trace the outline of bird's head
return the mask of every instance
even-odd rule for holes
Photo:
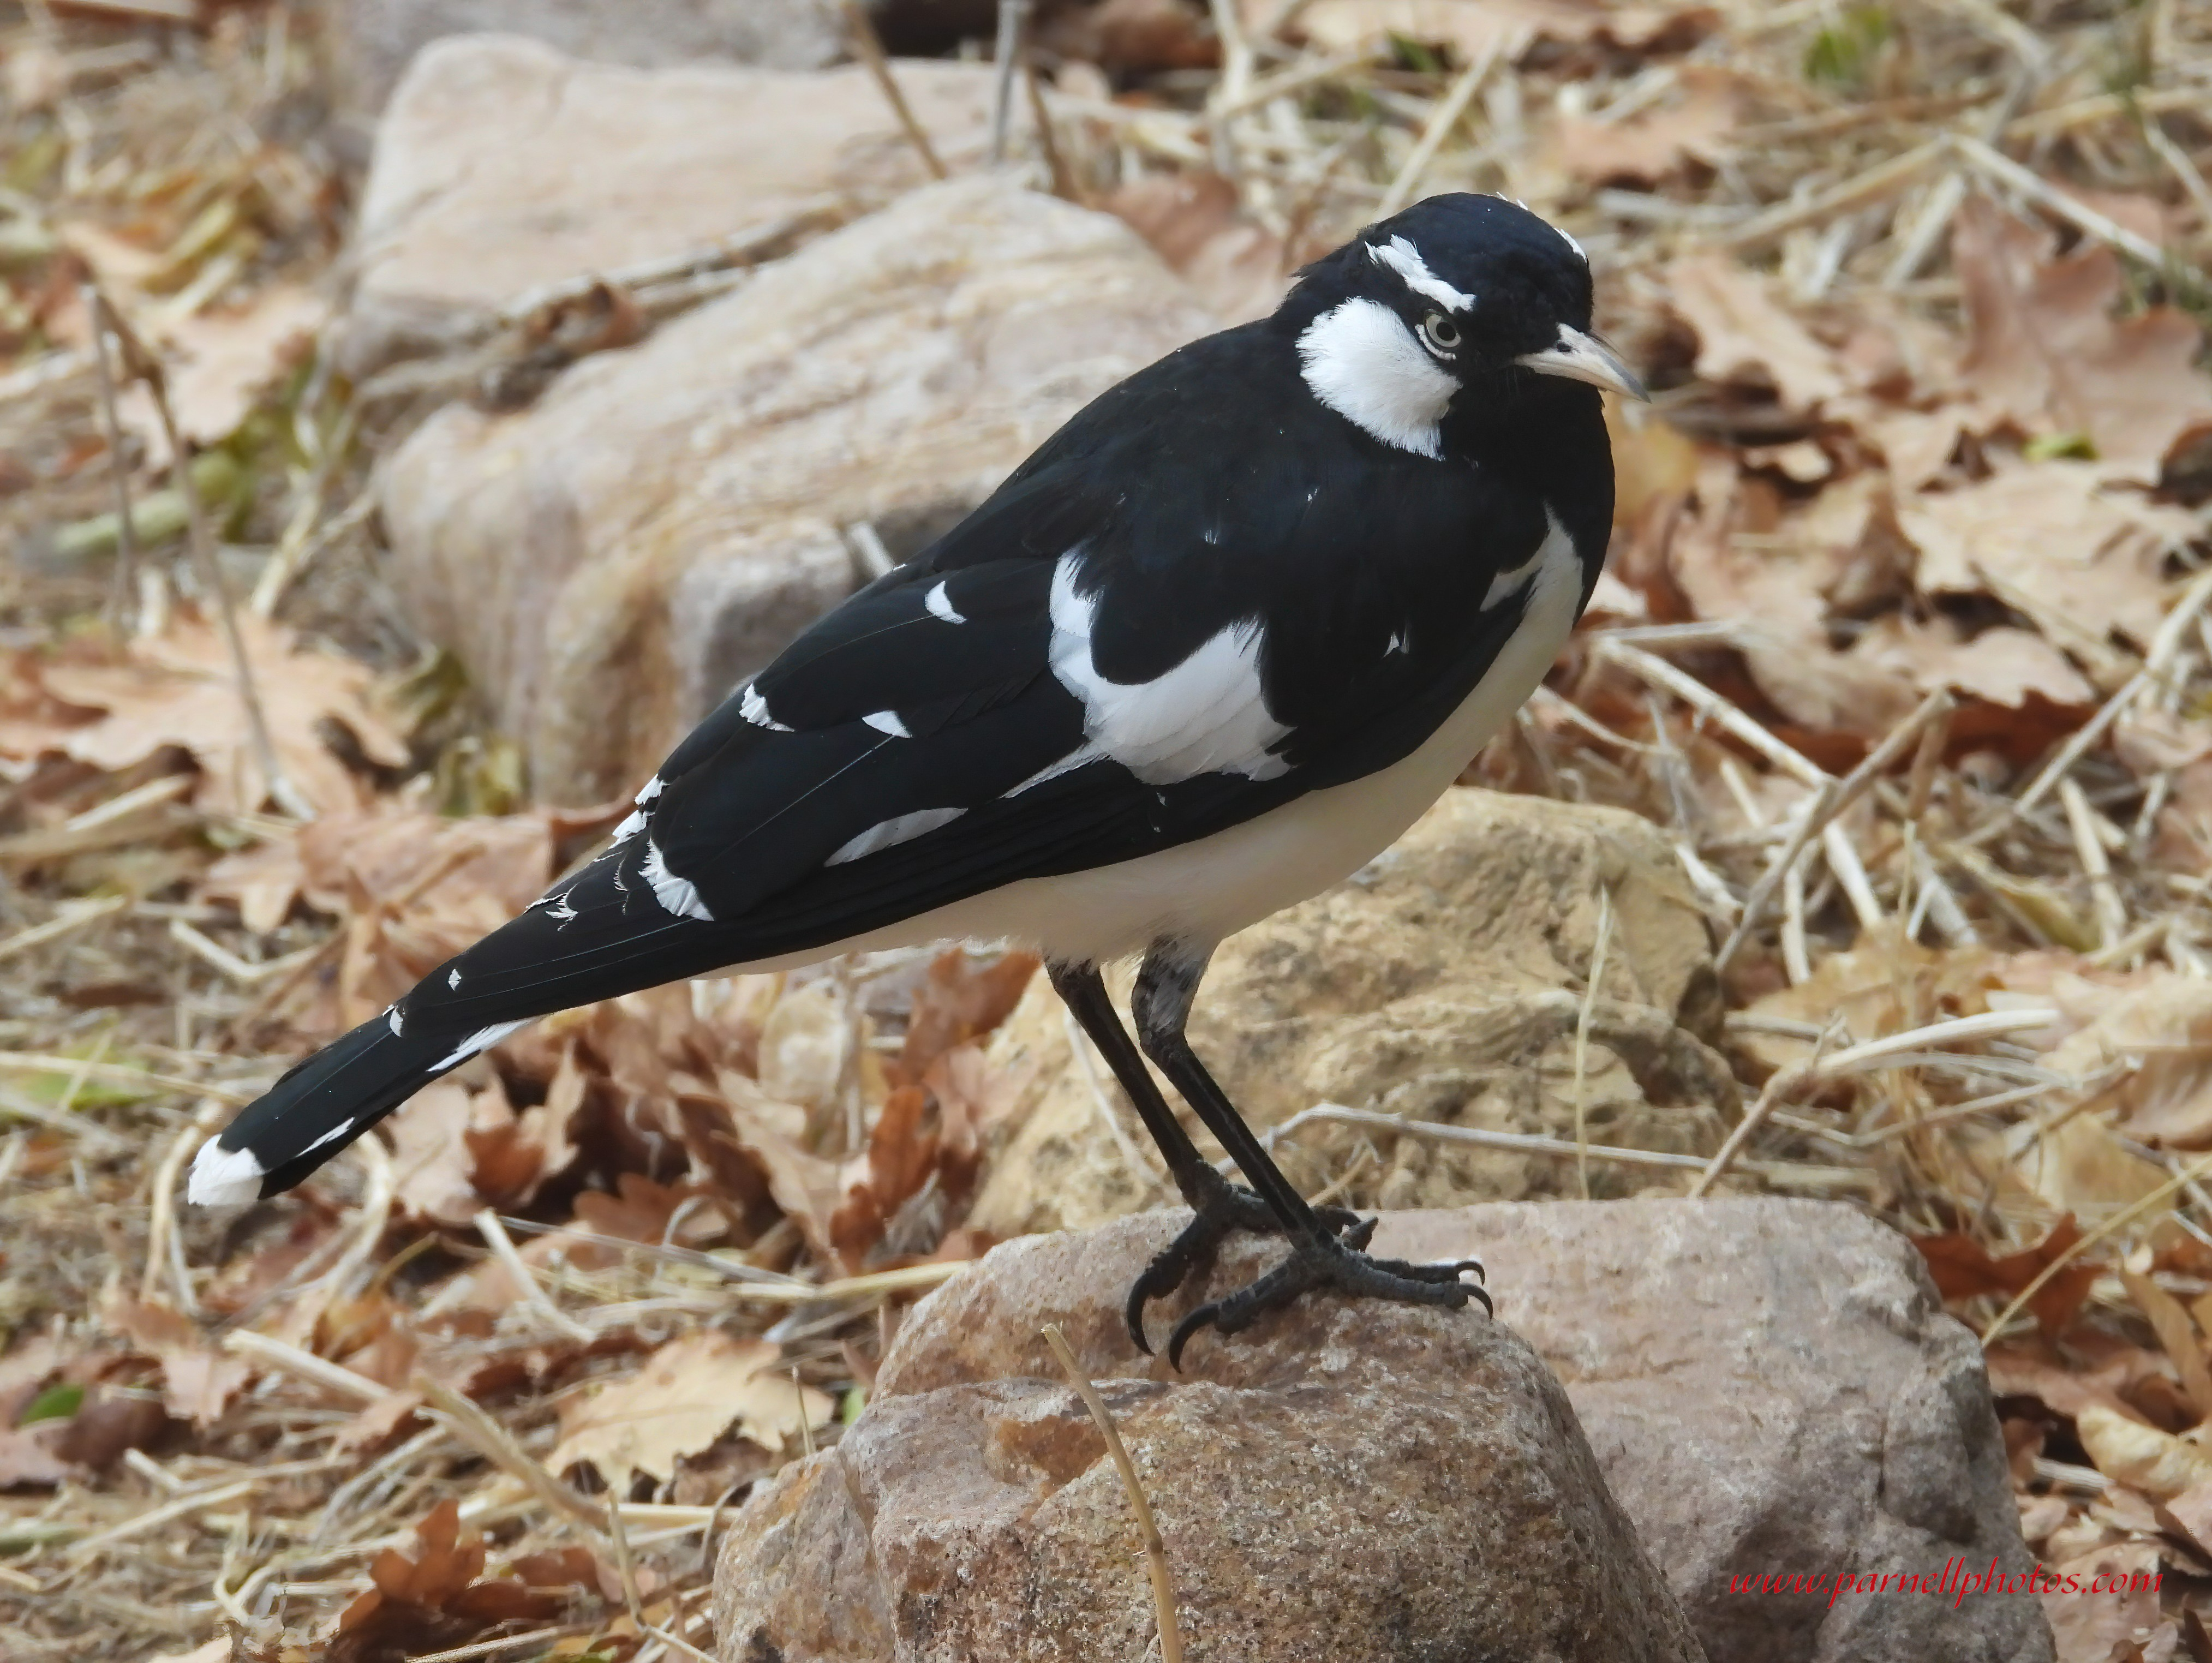
[[[1591,333],[1592,282],[1587,258],[1572,239],[1523,207],[1503,197],[1459,193],[1432,197],[1376,225],[1305,270],[1277,317],[1293,330],[1304,377],[1319,400],[1388,443],[1429,456],[1441,455],[1440,426],[1457,398],[1510,402],[1528,373],[1589,384],[1639,399],[1648,395],[1619,356]]]

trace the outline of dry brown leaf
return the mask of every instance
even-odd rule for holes
[[[2014,1296],[2027,1289],[2043,1271],[2079,1241],[2081,1234],[2070,1214],[2061,1218],[2043,1241],[2028,1248],[2000,1257],[1991,1257],[1979,1242],[1961,1232],[1914,1240],[1940,1292],[1948,1302],[1985,1296]],[[2045,1338],[2056,1339],[2071,1322],[2102,1271],[2100,1266],[2078,1260],[2053,1276],[2028,1305]]]
[[[2134,1154],[2100,1120],[2081,1114],[2051,1128],[2014,1160],[2014,1168],[2021,1182],[2055,1211],[2100,1217],[2141,1200],[2164,1185],[2169,1176],[2164,1168]]]
[[[1099,3],[1080,8],[1056,7],[1048,12],[1038,32],[1039,46],[1054,57],[1079,59],[1122,74],[1212,68],[1220,63],[1220,42],[1201,11],[1177,0],[1100,0]]]
[[[459,1526],[458,1502],[448,1497],[417,1526],[416,1557],[386,1548],[370,1565],[373,1587],[346,1608],[325,1654],[325,1663],[368,1663],[453,1647],[498,1624],[520,1620],[542,1623],[562,1610],[562,1598],[507,1579],[478,1581],[487,1553],[479,1536]]]
[[[154,344],[162,352],[173,414],[187,448],[219,443],[234,432],[274,381],[294,367],[330,316],[328,301],[300,286],[279,283],[255,294],[242,308],[194,314],[159,330]],[[167,468],[172,454],[151,397],[141,384],[133,384],[118,400],[118,414],[125,427],[140,437],[148,467]]]
[[[2053,1345],[2007,1342],[1991,1346],[1985,1354],[1993,1398],[2027,1398],[2037,1400],[2056,1415],[2075,1420],[2093,1405],[2121,1418],[2143,1419],[2140,1411],[2126,1399],[2149,1378],[2163,1378],[2164,1357],[2145,1348],[2112,1342],[2110,1354],[2086,1367],[2078,1355],[2062,1358]]]
[[[218,813],[248,814],[259,810],[270,792],[252,743],[249,723],[221,632],[207,621],[183,616],[162,636],[133,640],[118,662],[63,657],[36,665],[35,675],[46,693],[82,713],[71,723],[0,717],[0,756],[25,762],[56,752],[111,773],[135,767],[168,746],[190,751],[203,771],[196,801]],[[323,741],[319,725],[331,719],[349,731],[370,760],[395,768],[409,762],[407,748],[371,704],[374,673],[353,660],[303,646],[287,628],[246,615],[239,620],[255,683],[278,761],[293,786],[315,808],[325,810],[358,804],[365,789]]]
[[[920,1082],[939,1058],[958,1047],[974,1043],[999,1028],[1018,1005],[1041,962],[1034,954],[1010,950],[987,964],[979,964],[965,950],[955,949],[939,955],[931,964],[927,979],[915,994],[907,1032],[899,1060],[906,1081]]]
[[[2062,646],[2099,648],[2115,632],[2146,647],[2165,614],[2166,590],[2162,569],[2167,553],[2186,544],[2197,532],[2193,519],[2182,510],[2150,503],[2116,485],[2115,471],[2101,464],[2051,459],[2033,465],[2002,465],[1985,479],[1955,490],[1923,495],[1899,503],[1899,523],[1917,553],[1917,581],[1923,594],[1990,594],[2029,616]]]
[[[2164,1350],[2173,1363],[2185,1393],[2200,1419],[2212,1413],[2212,1369],[2208,1369],[2202,1340],[2186,1308],[2148,1275],[2124,1265],[2119,1274],[2128,1294],[2149,1322]]]
[[[1666,279],[1671,307],[1698,337],[1697,372],[1714,384],[1749,383],[1771,388],[1786,410],[1809,415],[1846,391],[1847,382],[1837,356],[1771,294],[1765,279],[1718,254],[1703,253],[1675,260],[1667,270]]]
[[[1279,240],[1243,213],[1237,187],[1214,173],[1149,174],[1120,185],[1099,204],[1129,224],[1225,323],[1241,323],[1265,316],[1275,309],[1287,286],[1291,262]]]
[[[1552,158],[1570,176],[1591,185],[1622,183],[1650,187],[1679,173],[1692,163],[1713,166],[1727,153],[1726,139],[1742,118],[1745,88],[1741,77],[1717,65],[1692,64],[1679,71],[1677,94],[1671,101],[1610,123],[1580,118],[1562,117],[1553,132]]]
[[[54,1421],[27,1428],[0,1427],[0,1491],[19,1487],[52,1488],[85,1477],[83,1470],[56,1453],[55,1445],[66,1423]]]
[[[395,1199],[403,1217],[426,1223],[465,1226],[486,1205],[507,1212],[527,1206],[543,1184],[563,1172],[577,1156],[569,1126],[583,1100],[582,1081],[574,1075],[548,1102],[515,1111],[497,1075],[474,1088],[451,1077],[432,1083],[407,1102],[386,1122],[394,1147]]]
[[[2097,691],[2060,652],[2041,636],[2021,628],[2001,626],[1986,629],[1968,640],[1955,621],[1938,615],[1923,624],[1899,612],[1875,620],[1853,645],[1850,655],[1901,674],[1922,695],[1943,688],[2019,712],[2037,700],[2051,708],[2039,726],[2047,730],[2075,727],[2098,701]]]
[[[2160,1558],[2158,1546],[2146,1541],[2108,1544],[2051,1566],[2049,1575],[2058,1582],[2055,1589],[2048,1579],[2038,1593],[2054,1637],[2056,1663],[2114,1663],[2114,1660],[2142,1659],[2146,1654],[2136,1648],[2138,1637],[2149,1637],[2160,1625],[2160,1602],[2157,1590]]]
[[[2147,1142],[2192,1150],[2212,1146],[2212,983],[2177,972],[2156,970],[2131,986],[2095,988],[2080,982],[2075,993],[2078,1007],[2087,1011],[2087,1021],[2046,1054],[2045,1065],[2078,1078],[2095,1076],[2118,1062],[2128,1071],[2106,1089],[2102,1101],[2116,1108],[2127,1131]]]
[[[2075,1419],[2082,1446],[2100,1472],[2155,1500],[2168,1500],[2199,1484],[2212,1480],[2212,1454],[2197,1443],[2129,1418],[2094,1403],[2082,1408]]]
[[[164,1303],[130,1297],[112,1282],[100,1303],[100,1324],[158,1363],[163,1377],[163,1403],[171,1415],[204,1429],[213,1424],[252,1377],[251,1365],[210,1344],[191,1319]]]
[[[2125,284],[2118,258],[2101,245],[2088,242],[2058,258],[2052,234],[1978,197],[1963,205],[1955,222],[1952,254],[1965,290],[1970,341],[1963,373],[1979,400],[1996,420],[2008,420],[2030,436],[2089,438],[2100,458],[2126,478],[2154,483],[2165,459],[2186,436],[2212,424],[2212,385],[2194,365],[2203,339],[2198,325],[2178,308],[2160,306],[2123,320],[2113,316]]]
[[[827,1393],[795,1385],[781,1369],[781,1348],[764,1339],[738,1339],[712,1330],[686,1335],[658,1349],[637,1375],[585,1397],[565,1399],[562,1408],[562,1438],[547,1464],[556,1472],[586,1461],[596,1467],[614,1494],[626,1493],[632,1473],[641,1471],[664,1481],[672,1477],[678,1460],[706,1450],[734,1424],[741,1435],[773,1450],[799,1437],[801,1427],[826,1425],[835,1405]]]
[[[854,1017],[849,1003],[830,980],[812,981],[787,993],[775,1003],[763,1027],[758,1047],[757,1076],[763,1093],[772,1099],[823,1114],[837,1104],[855,1049]]]

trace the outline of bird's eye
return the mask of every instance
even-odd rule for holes
[[[1463,338],[1460,328],[1442,313],[1431,312],[1424,319],[1421,328],[1429,343],[1440,350],[1449,352],[1457,348]]]

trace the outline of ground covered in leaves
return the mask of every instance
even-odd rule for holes
[[[694,1656],[719,1514],[750,1484],[857,1413],[900,1307],[984,1247],[961,1212],[1015,1091],[983,1047],[1034,967],[989,949],[889,956],[661,991],[547,1021],[428,1090],[314,1183],[234,1219],[185,1212],[179,1178],[197,1144],[295,1057],[372,1012],[592,848],[613,815],[532,807],[514,745],[477,719],[462,668],[422,646],[383,586],[368,470],[423,401],[349,387],[317,352],[357,181],[329,146],[304,8],[103,3],[0,12],[0,1655],[298,1658]],[[1265,308],[1293,265],[1378,214],[1434,189],[1502,190],[1568,226],[1591,253],[1608,331],[1658,390],[1652,407],[1615,413],[1621,495],[1609,574],[1567,660],[1469,777],[1496,787],[1632,807],[1667,828],[1710,911],[1748,1112],[1694,1189],[1796,1164],[1915,1237],[1954,1308],[1983,1332],[2031,1543],[2056,1568],[2087,1557],[2167,1573],[2160,1593],[2051,1607],[2066,1663],[2212,1654],[2196,1609],[2212,1601],[2212,451],[2202,324],[2212,312],[2212,15],[2173,0],[1660,4],[1111,0],[1041,8],[1035,49],[1054,143],[1024,142],[1042,185],[1124,215],[1227,314]]]

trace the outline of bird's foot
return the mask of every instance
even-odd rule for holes
[[[1212,1256],[1223,1240],[1233,1231],[1280,1234],[1284,1227],[1264,1200],[1254,1192],[1228,1180],[1211,1167],[1200,1167],[1197,1197],[1185,1196],[1193,1205],[1194,1218],[1166,1248],[1155,1257],[1131,1286],[1125,1308],[1125,1322],[1134,1344],[1147,1356],[1152,1353],[1143,1326],[1145,1308],[1152,1301],[1170,1295]],[[1363,1247],[1374,1228],[1374,1221],[1362,1221],[1351,1210],[1332,1206],[1317,1209],[1315,1215],[1322,1226],[1356,1247]]]
[[[1445,1264],[1421,1264],[1373,1258],[1360,1251],[1376,1227],[1370,1218],[1339,1237],[1295,1240],[1290,1257],[1253,1283],[1224,1298],[1204,1304],[1187,1315],[1172,1332],[1166,1355],[1177,1369],[1183,1348],[1193,1334],[1210,1326],[1225,1335],[1238,1332],[1265,1312],[1288,1305],[1303,1294],[1320,1289],[1348,1295],[1457,1308],[1473,1298],[1480,1301],[1487,1314],[1493,1308],[1485,1288],[1459,1280],[1463,1270],[1483,1275],[1481,1263],[1473,1259]]]

